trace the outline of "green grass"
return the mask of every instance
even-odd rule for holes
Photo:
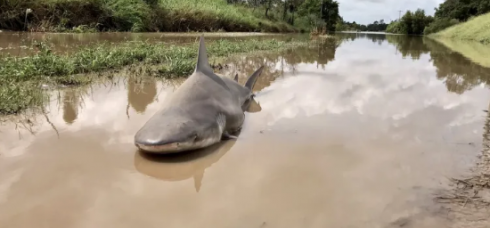
[[[37,107],[43,104],[47,101],[47,97],[45,93],[41,90],[39,83],[33,82],[16,83],[12,82],[2,82],[2,84],[0,87],[0,98],[2,102],[0,102],[0,114],[14,114],[26,109],[30,107]]]
[[[172,23],[182,23],[178,19],[193,20],[195,19],[197,23],[203,24],[204,27],[220,27],[226,31],[254,31],[283,32],[294,31],[294,28],[282,21],[274,21],[268,20],[263,17],[255,16],[258,14],[253,14],[251,9],[244,7],[227,4],[225,0],[160,0],[160,5],[173,13],[172,18],[177,19]]]
[[[457,52],[479,65],[490,68],[490,58],[488,57],[490,52],[490,45],[472,41],[465,41],[449,39],[441,38],[437,38],[436,41],[440,42],[445,46],[453,51]]]
[[[490,13],[485,14],[469,20],[467,22],[458,24],[441,31],[430,36],[435,38],[439,38],[470,41],[475,41],[486,44],[490,44]]]
[[[10,114],[17,113],[30,106],[40,105],[45,101],[41,87],[42,83],[51,84],[78,85],[90,83],[93,79],[85,74],[105,71],[135,64],[142,64],[154,66],[152,74],[161,77],[180,77],[189,75],[193,72],[196,61],[198,43],[180,46],[176,45],[152,44],[145,42],[127,42],[116,46],[106,43],[92,47],[84,48],[75,53],[67,55],[61,55],[52,53],[48,46],[42,43],[35,45],[40,51],[36,54],[26,57],[19,57],[11,56],[0,59],[0,114]],[[251,53],[258,51],[279,51],[295,47],[307,45],[307,41],[281,41],[273,39],[264,40],[251,39],[242,41],[218,40],[207,44],[208,53],[211,62],[227,57],[232,54]]]
[[[246,7],[227,4],[225,0],[9,0],[0,2],[0,8],[4,9],[0,17],[0,28],[11,30],[23,30],[27,27],[31,31],[83,32],[104,31],[128,31],[139,32],[160,31],[177,32],[200,31],[256,32],[292,32],[296,31],[293,27],[280,20],[269,20],[259,14],[252,12],[252,9]],[[29,17],[26,25],[25,14],[27,8],[32,9],[32,13]]]

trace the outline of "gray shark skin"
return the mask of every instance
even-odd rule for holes
[[[233,134],[240,130],[245,118],[245,113],[253,100],[254,95],[252,91],[254,84],[262,72],[263,66],[256,70],[247,80],[244,87],[237,82],[237,75],[232,79],[215,75],[209,64],[203,35],[200,40],[197,63],[194,71],[163,105],[162,109],[152,116],[135,135],[134,142],[137,148],[144,152],[165,154],[170,153],[175,153],[203,148],[210,146],[221,141],[222,138],[236,138]]]

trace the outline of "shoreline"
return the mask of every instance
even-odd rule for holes
[[[184,77],[192,72],[196,59],[197,43],[178,45],[161,43],[153,44],[142,41],[130,41],[116,45],[100,44],[93,47],[85,47],[72,54],[54,54],[47,45],[43,43],[37,44],[38,53],[25,57],[6,57],[0,59],[0,100],[8,101],[0,104],[0,114],[16,114],[30,107],[41,106],[44,102],[44,91],[41,84],[54,85],[68,85],[73,86],[89,84],[99,77],[104,77],[102,72],[111,71],[117,71],[125,67],[140,64],[148,66],[155,66],[154,69],[146,68],[154,77],[171,78]],[[296,47],[307,46],[310,42],[297,40],[283,41],[274,39],[262,40],[255,39],[243,41],[233,41],[222,39],[206,43],[210,59],[220,59],[237,54],[251,55],[260,51],[281,51]],[[91,74],[95,75],[95,79],[87,76]]]
[[[185,32],[194,31],[199,32],[203,31],[214,32],[269,32],[273,33],[288,32],[297,32],[301,30],[282,20],[274,20],[255,13],[253,9],[238,5],[231,5],[224,1],[215,0],[205,1],[182,0],[178,1],[172,0],[148,0],[142,1],[120,0],[62,0],[58,1],[42,0],[14,0],[0,4],[4,12],[0,17],[0,30],[48,32],[60,32],[89,33],[107,31],[154,32]]]

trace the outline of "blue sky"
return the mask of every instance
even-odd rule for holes
[[[384,19],[386,23],[390,22],[392,20],[398,19],[400,9],[402,11],[402,15],[408,10],[414,11],[418,8],[425,9],[426,14],[433,15],[434,13],[434,8],[439,6],[445,0],[336,0],[340,3],[339,12],[343,19],[350,22],[355,21],[362,24],[368,24],[373,22],[376,20]]]

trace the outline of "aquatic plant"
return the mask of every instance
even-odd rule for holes
[[[21,83],[7,82],[2,82],[2,85],[0,87],[0,114],[14,114],[31,106],[38,106],[42,104],[46,101],[46,96],[40,88],[38,83],[34,82]]]

